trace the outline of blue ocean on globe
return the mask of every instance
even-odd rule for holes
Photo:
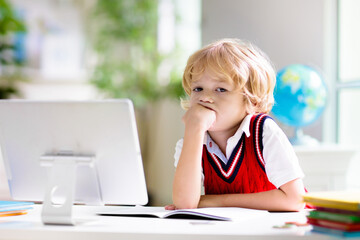
[[[299,128],[311,124],[320,117],[326,105],[327,99],[327,89],[325,84],[318,72],[309,66],[298,64],[293,64],[285,67],[278,72],[274,94],[275,102],[272,112],[275,117],[282,123]]]

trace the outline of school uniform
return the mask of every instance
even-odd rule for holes
[[[211,138],[209,134],[205,135],[203,148],[202,161],[202,177],[205,194],[248,193],[260,192],[275,189],[290,181],[304,177],[304,174],[299,165],[298,160],[292,147],[286,136],[272,118],[264,114],[250,115],[245,117],[235,134],[227,140],[226,153],[224,155],[218,146]],[[177,142],[174,158],[176,167],[179,159],[183,143],[183,138]]]

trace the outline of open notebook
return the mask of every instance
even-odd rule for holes
[[[164,207],[134,207],[130,208],[120,208],[117,210],[111,209],[113,210],[98,212],[99,215],[106,216],[133,217],[140,217],[180,219],[191,219],[206,220],[229,221],[236,219],[243,218],[247,219],[255,217],[260,217],[269,214],[267,211],[249,209],[241,208],[210,208],[192,209],[170,210],[165,210]]]

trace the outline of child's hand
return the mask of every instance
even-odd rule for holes
[[[207,107],[200,104],[195,104],[189,108],[185,114],[182,119],[186,127],[194,128],[196,130],[204,131],[204,132],[211,128],[211,126],[215,123],[216,117],[215,111]]]
[[[163,208],[165,208],[165,210],[176,210],[177,209],[175,205],[173,204],[169,204],[171,205],[167,205]]]

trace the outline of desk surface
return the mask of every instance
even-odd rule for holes
[[[239,219],[224,222],[220,221],[188,220],[147,218],[98,216],[95,212],[112,209],[116,210],[120,207],[104,207],[74,206],[73,213],[74,218],[80,222],[74,226],[65,226],[43,225],[40,218],[41,208],[39,204],[26,215],[0,218],[0,239],[62,239],[60,240],[83,239],[91,240],[100,239],[143,239],[150,240],[154,239],[161,240],[182,239],[186,238],[187,240],[194,239],[200,240],[205,239],[296,239],[337,239],[323,234],[318,234],[310,232],[311,227],[293,227],[285,229],[274,228],[274,225],[282,225],[287,221],[306,222],[305,212],[295,213],[270,213],[259,217]]]

